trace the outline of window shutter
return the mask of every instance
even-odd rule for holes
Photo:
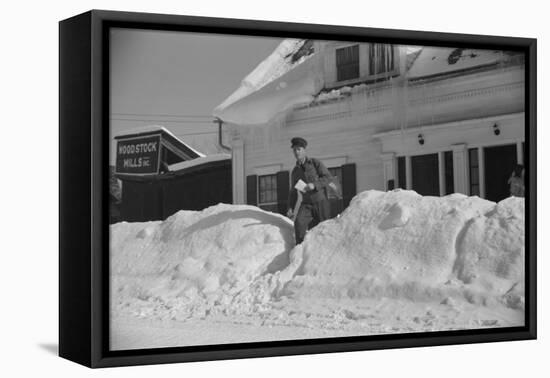
[[[247,204],[257,206],[257,175],[250,175],[246,177],[247,189],[247,194],[246,198]]]
[[[342,165],[342,185],[343,207],[346,209],[351,200],[356,194],[356,163],[351,163]]]
[[[289,192],[289,184],[290,186],[289,177],[289,171],[281,171],[276,174],[277,184],[277,192],[278,212],[285,215],[288,208]]]

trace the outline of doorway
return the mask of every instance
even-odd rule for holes
[[[423,196],[440,196],[439,179],[439,167],[438,154],[426,154],[428,155],[413,156],[411,157],[412,179],[412,189]]]
[[[485,174],[485,198],[491,201],[498,202],[510,196],[510,193],[508,181],[513,170],[517,163],[517,149],[515,144],[508,145],[484,148]]]

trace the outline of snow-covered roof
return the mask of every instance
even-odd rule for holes
[[[484,66],[498,63],[503,60],[503,52],[494,50],[484,50],[455,48],[433,47],[424,47],[414,61],[408,72],[408,78],[412,79],[432,76]]]
[[[178,171],[205,164],[220,161],[227,160],[231,160],[231,154],[221,153],[219,154],[214,154],[193,159],[169,165],[170,171]]]
[[[311,101],[312,96],[320,90],[319,70],[313,69],[315,53],[312,40],[296,39],[285,39],[277,48],[248,75],[243,79],[239,88],[214,109],[213,115],[228,123],[247,124],[261,124],[267,122],[276,114],[298,103]]]
[[[285,39],[279,44],[277,48],[248,75],[241,81],[240,87],[216,107],[215,111],[224,109],[243,98],[260,89],[269,83],[280,77],[297,65],[301,63],[313,54],[313,49],[311,45],[311,40],[297,39]]]
[[[312,40],[287,39],[282,42],[269,57],[262,62],[241,82],[241,86],[222,103],[214,109],[214,115],[225,122],[243,125],[264,125],[278,114],[300,105],[308,105],[314,102],[322,102],[336,100],[363,89],[367,84],[359,82],[352,86],[324,90],[323,59],[322,53],[314,51]],[[508,59],[507,53],[502,51],[422,46],[403,45],[398,47],[405,56],[404,72],[409,80],[416,80],[493,65]]]
[[[129,130],[125,130],[120,132],[115,135],[115,139],[119,139],[133,136],[137,136],[151,133],[160,132],[167,136],[169,136],[172,142],[176,142],[176,147],[182,148],[186,153],[191,151],[191,155],[197,155],[195,156],[190,156],[193,158],[206,156],[192,147],[188,144],[184,142],[169,130],[163,126],[159,125],[148,125],[135,128]]]

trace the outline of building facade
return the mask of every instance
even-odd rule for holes
[[[206,156],[193,148],[162,126],[147,126],[116,136],[116,165],[113,169],[115,176],[121,183],[120,193],[115,197],[111,184],[111,223],[123,221],[136,222],[163,220],[180,210],[200,210],[221,203],[230,203],[232,199],[231,170],[231,155],[222,153]]]
[[[314,95],[276,114],[261,127],[235,123],[231,125],[229,137],[232,149],[233,202],[254,204],[269,210],[283,212],[287,207],[290,172],[295,163],[290,147],[290,139],[298,135],[308,140],[308,154],[323,161],[341,183],[344,196],[342,203],[333,198],[334,212],[340,211],[356,193],[369,189],[386,190],[398,187],[415,190],[420,194],[439,196],[457,192],[498,201],[509,196],[507,180],[517,164],[525,164],[525,76],[524,57],[520,54],[503,51],[401,46],[380,44],[316,41],[311,44],[309,60],[318,86]],[[273,80],[283,90],[273,91],[273,96],[281,96],[286,84],[285,76],[297,69],[298,65]],[[255,92],[244,98],[253,105]],[[261,93],[262,100],[265,104],[266,93]]]

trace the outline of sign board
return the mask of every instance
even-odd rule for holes
[[[119,174],[134,174],[139,175],[154,174],[158,174],[160,165],[160,156],[161,136],[158,134],[138,137],[122,138],[117,140],[116,157],[116,168],[115,172]]]

